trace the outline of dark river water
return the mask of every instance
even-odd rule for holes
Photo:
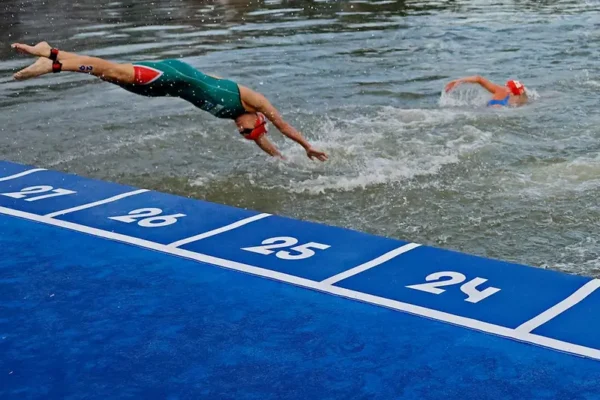
[[[599,277],[600,269],[599,223],[600,219],[600,116],[597,111],[600,82],[600,2],[596,1],[352,1],[312,1],[78,0],[23,1],[1,0],[0,11],[0,158],[112,181],[329,224],[505,260]],[[179,58],[204,71],[231,79],[262,92],[317,147],[329,152],[330,161],[324,164],[308,160],[299,146],[272,130],[270,135],[288,158],[287,162],[272,161],[238,135],[232,122],[216,119],[179,99],[139,97],[87,75],[63,73],[23,82],[12,81],[12,74],[32,60],[12,53],[9,44],[14,41],[33,43],[44,40],[59,48],[122,62]],[[487,109],[486,96],[479,88],[465,86],[449,95],[442,95],[443,85],[451,79],[479,73],[500,84],[510,78],[520,79],[528,88],[534,102],[518,109]]]

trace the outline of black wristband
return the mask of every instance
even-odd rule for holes
[[[58,61],[54,61],[52,65],[52,72],[54,73],[58,73],[62,71],[62,63],[61,63]]]
[[[58,49],[52,48],[50,52],[50,54],[49,59],[56,62],[57,60],[58,55],[59,51]]]

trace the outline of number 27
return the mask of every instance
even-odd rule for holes
[[[75,191],[59,188],[55,188],[51,186],[43,185],[39,186],[26,187],[22,189],[18,192],[4,193],[0,193],[0,195],[17,199],[23,199],[26,201],[31,202],[49,198],[67,195],[75,194]],[[29,197],[35,194],[40,194],[42,193],[50,193],[44,195]]]

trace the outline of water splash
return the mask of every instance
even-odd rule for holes
[[[470,85],[461,85],[448,92],[442,91],[438,102],[440,107],[485,107],[487,103],[491,98],[490,94],[480,88]]]
[[[340,120],[325,118],[315,125],[314,131],[321,132],[320,137],[313,141],[314,146],[323,149],[330,154],[330,161],[325,164],[310,162],[302,151],[293,144],[285,143],[282,149],[288,158],[286,163],[277,164],[277,168],[288,177],[286,181],[281,180],[277,185],[292,193],[320,194],[329,191],[351,191],[378,185],[385,185],[402,183],[419,176],[436,176],[447,165],[460,163],[463,156],[475,152],[490,142],[491,134],[468,124],[471,113],[436,109],[401,109],[390,107],[381,107],[374,114],[357,116],[353,119]],[[456,126],[448,131],[439,128],[450,125]],[[466,123],[454,125],[458,119]]]

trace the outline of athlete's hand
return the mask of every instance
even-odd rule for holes
[[[327,154],[323,152],[316,150],[311,147],[309,147],[306,151],[308,157],[312,160],[313,158],[317,158],[319,160],[323,162],[327,160],[328,158]]]
[[[458,80],[454,80],[448,83],[445,88],[445,91],[448,92],[458,85],[458,84],[462,83],[461,79],[456,79]]]

